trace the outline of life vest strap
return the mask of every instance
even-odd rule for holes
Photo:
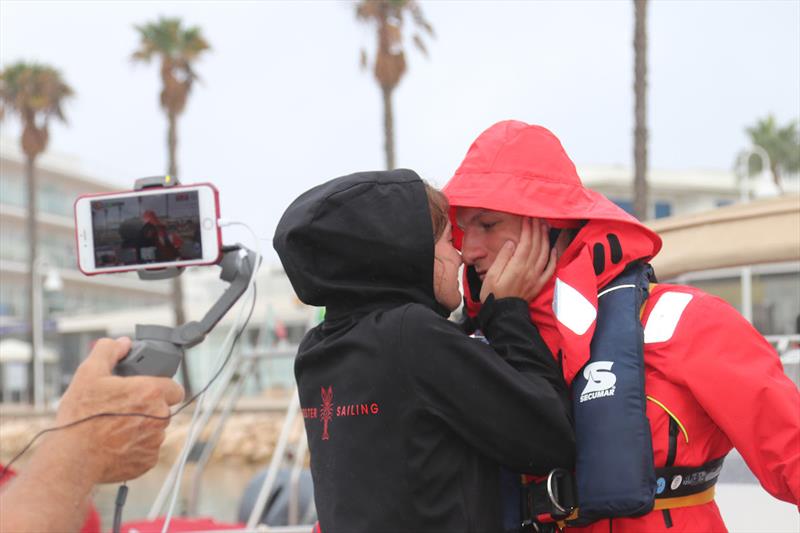
[[[656,468],[656,501],[664,499],[673,499],[687,496],[691,496],[704,492],[715,485],[723,465],[724,456],[695,467],[672,466]]]
[[[715,494],[715,486],[724,460],[724,456],[697,467],[675,466],[656,468],[657,486],[653,511],[700,505],[713,501]],[[528,484],[523,487],[523,526],[529,523],[541,525],[554,523],[558,528],[564,528],[580,518],[580,509],[576,506],[574,475],[565,475],[563,469],[557,469],[545,480]]]
[[[708,503],[714,500],[715,494],[715,486],[712,486],[701,492],[687,496],[667,498],[656,498],[653,510],[655,511],[700,505]]]

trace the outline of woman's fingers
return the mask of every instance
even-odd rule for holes
[[[549,251],[548,257],[548,261],[544,270],[538,280],[535,292],[531,297],[532,298],[536,296],[555,273],[558,260],[558,255],[556,249],[554,248]]]
[[[549,246],[549,225],[541,219],[522,218],[519,241],[516,245],[508,240],[498,253],[494,262],[486,274],[480,296],[483,302],[489,293],[494,293],[496,298],[509,297],[518,297],[528,300],[533,299],[553,275],[558,258],[555,250]]]
[[[497,298],[501,297],[498,290],[509,264],[515,253],[515,244],[511,241],[507,241],[500,250],[497,255],[494,262],[488,270],[483,281],[480,298],[483,302],[489,294],[494,292]]]
[[[540,227],[538,245],[534,253],[535,255],[533,266],[533,270],[537,273],[541,273],[547,266],[550,255],[549,240],[548,235],[549,229],[547,225],[543,223]]]
[[[528,259],[532,249],[532,244],[531,239],[534,232],[533,220],[525,216],[522,220],[519,241],[517,246],[517,250],[515,255],[517,260],[525,263]]]
[[[541,234],[543,223],[538,219],[527,219],[530,220],[531,227],[530,244],[528,262],[535,261],[541,246]]]

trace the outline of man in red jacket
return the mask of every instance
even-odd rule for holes
[[[455,239],[466,265],[464,280],[467,314],[475,316],[481,303],[471,295],[470,284],[477,286],[506,240],[517,241],[522,217],[544,218],[551,227],[562,231],[555,248],[559,251],[558,268],[549,285],[529,304],[532,317],[553,354],[560,354],[565,379],[570,384],[587,362],[597,311],[597,292],[634,261],[648,262],[661,248],[661,238],[600,194],[583,187],[573,164],[556,137],[544,128],[515,121],[506,121],[493,125],[475,140],[461,165],[444,189],[451,205]],[[735,446],[766,490],[779,499],[800,505],[800,393],[784,373],[775,351],[738,312],[722,300],[689,286],[654,284],[640,315],[644,331],[646,413],[651,429],[655,467],[697,467],[722,458]],[[726,531],[713,496],[713,486],[684,500],[656,501],[655,510],[641,517],[599,520],[586,528],[598,532],[615,531]]]

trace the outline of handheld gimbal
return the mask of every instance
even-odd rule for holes
[[[114,373],[121,376],[142,375],[172,377],[177,371],[184,356],[184,350],[199,344],[246,291],[251,278],[260,265],[256,264],[258,254],[240,244],[232,246],[224,246],[222,259],[219,263],[221,269],[220,278],[231,284],[223,294],[199,322],[194,321],[173,327],[136,324],[134,340],[129,354],[116,365]],[[136,180],[135,191],[152,187],[170,187],[178,184],[177,180],[168,176],[158,176]],[[152,280],[173,278],[182,274],[183,268],[173,267],[154,271],[138,271],[139,277],[144,280]]]

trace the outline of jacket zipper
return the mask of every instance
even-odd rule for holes
[[[665,466],[669,467],[673,466],[676,458],[679,427],[676,421],[669,415],[669,434],[668,451]],[[662,512],[666,528],[670,528],[673,527],[673,523],[670,510],[665,508]],[[665,480],[665,482],[669,482],[671,480]]]

